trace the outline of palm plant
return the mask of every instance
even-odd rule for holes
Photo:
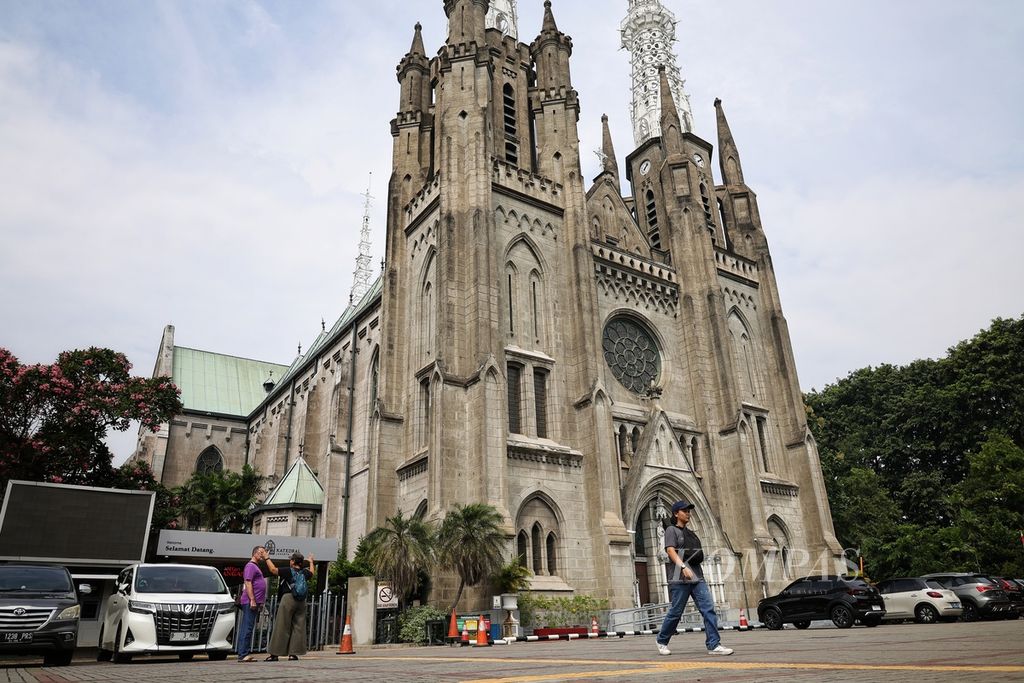
[[[367,558],[378,576],[390,579],[395,593],[403,604],[416,587],[418,580],[418,571],[434,565],[434,529],[430,524],[415,516],[406,518],[399,510],[397,515],[385,520],[385,524],[371,532],[364,540]]]
[[[251,512],[260,499],[266,479],[250,466],[246,464],[241,473],[215,471],[207,473],[197,473],[173,493],[179,502],[177,514],[184,518],[187,527],[237,533],[249,530]]]
[[[501,530],[502,516],[493,506],[481,502],[463,506],[458,504],[448,513],[442,523],[438,536],[438,554],[442,566],[455,570],[460,578],[459,588],[449,611],[454,610],[458,603],[466,586],[474,586],[491,577],[502,564],[502,554],[505,538]]]

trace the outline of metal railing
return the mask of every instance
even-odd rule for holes
[[[328,593],[310,596],[306,603],[307,612],[306,623],[307,651],[322,651],[326,645],[340,643],[344,627],[345,598],[341,596]],[[267,602],[258,618],[253,631],[250,651],[254,653],[266,652],[273,632],[278,605],[278,598],[275,594]],[[239,633],[241,624],[241,610],[236,611],[235,634]]]
[[[635,631],[656,630],[660,629],[671,603],[641,605],[640,607],[618,610],[612,610],[608,612],[608,623],[607,630],[615,632],[624,631]],[[696,607],[690,601],[680,620],[680,626],[702,624],[702,618]]]

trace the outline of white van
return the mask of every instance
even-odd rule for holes
[[[180,659],[187,661],[197,654],[207,654],[211,660],[224,660],[232,650],[235,606],[224,580],[216,569],[202,566],[171,564],[135,564],[122,571],[118,576],[114,593],[108,600],[100,629],[97,658],[101,661],[128,662],[137,654],[178,655]]]

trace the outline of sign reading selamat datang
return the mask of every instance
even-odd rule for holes
[[[336,560],[338,549],[338,541],[333,539],[261,535],[162,530],[160,534],[156,554],[168,557],[203,557],[213,559],[231,559],[244,560],[251,557],[253,547],[260,545],[266,547],[272,559],[286,562],[292,553],[299,552],[306,556],[313,554],[318,562],[323,561],[327,562]]]

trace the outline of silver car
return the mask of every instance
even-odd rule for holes
[[[984,618],[1005,619],[1014,612],[1007,594],[990,579],[982,575],[969,573],[949,573],[927,574],[921,578],[937,581],[940,585],[953,591],[960,599],[963,610],[962,617],[964,621],[974,621]]]
[[[963,612],[960,599],[953,591],[945,588],[938,581],[919,578],[899,578],[880,582],[877,587],[883,598],[886,610],[884,620],[914,619],[915,622],[928,624],[940,621],[956,621]]]

